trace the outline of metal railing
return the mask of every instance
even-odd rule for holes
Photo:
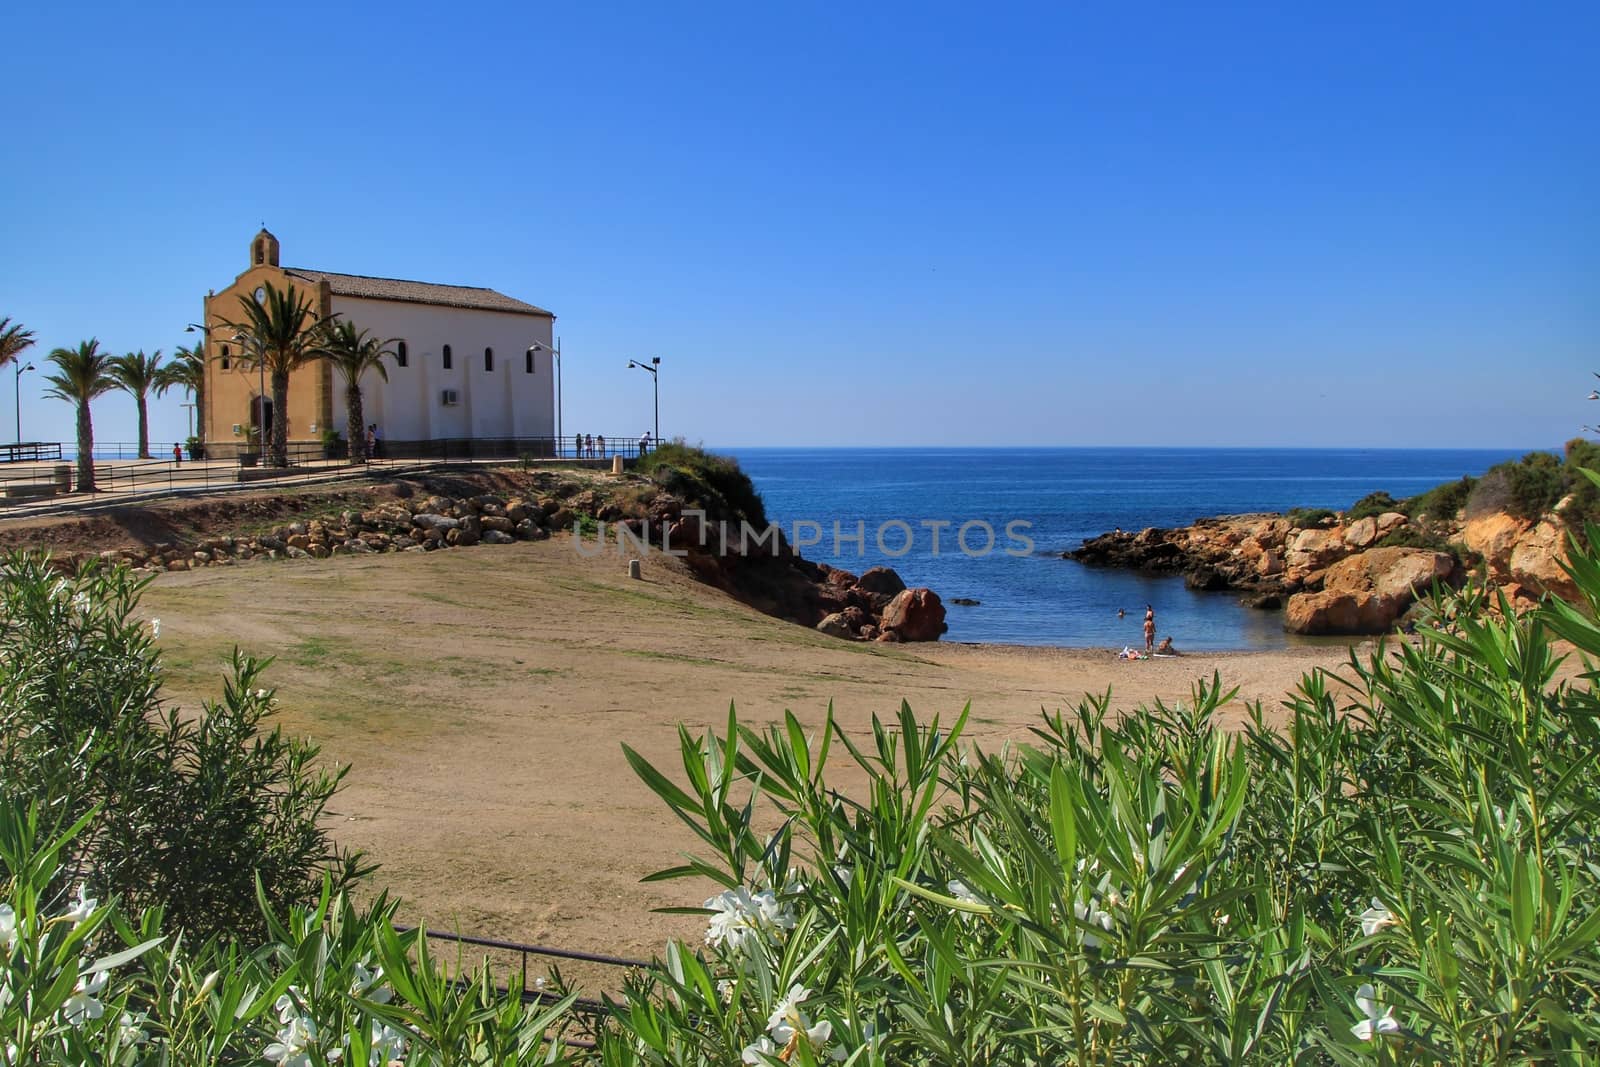
[[[0,446],[0,463],[57,460],[62,459],[62,446],[58,443],[32,442],[19,442]]]
[[[520,957],[521,1000],[525,1003],[544,1003],[558,1000],[561,995],[529,983],[529,957],[570,961],[624,969],[650,969],[655,965],[648,961],[602,954],[450,933],[423,928],[396,925],[396,930],[403,933],[418,929],[426,940],[483,948]],[[597,1028],[609,1014],[608,1004],[600,998],[580,995],[573,1002],[571,1010],[585,1017],[592,1028]],[[562,1040],[570,1046],[593,1048],[592,1041],[568,1036]],[[498,985],[497,989],[502,995],[508,991],[506,985]]]
[[[627,441],[619,450],[608,437],[602,454],[597,436],[592,448],[573,437],[551,436],[380,442],[379,455],[365,462],[352,462],[341,452],[331,456],[321,443],[291,442],[288,447],[289,466],[271,466],[270,455],[252,454],[256,465],[246,466],[241,443],[231,440],[207,447],[210,456],[201,460],[163,458],[114,462],[100,458],[97,446],[94,467],[96,491],[117,496],[196,493],[365,477],[378,471],[389,473],[436,463],[505,462],[527,461],[608,469],[616,455],[629,464],[638,459],[639,441]],[[0,514],[16,514],[22,507],[35,514],[84,507],[83,497],[60,500],[76,488],[76,461],[57,457],[71,454],[59,445],[40,445],[50,459],[0,471]]]

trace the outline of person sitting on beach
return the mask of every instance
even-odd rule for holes
[[[1182,654],[1177,651],[1173,645],[1171,635],[1164,637],[1160,644],[1154,651],[1158,654],[1176,656]]]

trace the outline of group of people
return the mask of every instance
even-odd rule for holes
[[[575,455],[579,458],[607,458],[606,438],[602,435],[576,434],[574,438]],[[650,431],[645,431],[638,440],[638,453],[642,456],[649,451],[652,441]]]
[[[1146,657],[1151,654],[1172,655],[1179,654],[1173,645],[1171,636],[1165,636],[1158,646],[1156,639],[1156,628],[1155,613],[1152,605],[1148,604],[1143,623],[1144,651]],[[1144,658],[1133,653],[1132,649],[1126,647],[1118,658]],[[1123,609],[1119,609],[1117,615],[1119,619],[1125,618],[1127,612]]]

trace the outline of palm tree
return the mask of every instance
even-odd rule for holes
[[[323,353],[340,373],[346,384],[347,432],[351,460],[367,459],[363,399],[359,382],[362,375],[369,370],[374,371],[387,382],[387,373],[383,359],[395,356],[391,346],[397,342],[393,339],[380,341],[348,320],[330,321],[327,337],[324,341]]]
[[[57,348],[47,357],[61,372],[44,379],[50,387],[45,396],[75,403],[77,408],[77,468],[78,492],[94,492],[93,435],[90,407],[91,400],[119,387],[110,372],[112,357],[100,351],[97,339],[81,342],[77,349]]]
[[[246,315],[243,322],[226,322],[224,326],[240,331],[240,361],[248,369],[264,367],[271,379],[273,414],[268,445],[274,465],[287,467],[287,402],[290,373],[321,354],[326,326],[318,320],[310,297],[296,290],[292,282],[280,291],[270,282],[265,282],[263,299],[258,302],[250,296],[238,297]]]
[[[22,351],[36,343],[33,332],[23,327],[20,323],[13,325],[9,317],[0,319],[0,368],[16,360]]]
[[[138,459],[149,459],[147,398],[150,391],[159,387],[162,369],[160,349],[148,357],[142,350],[135,353],[129,353],[111,360],[108,373],[118,388],[134,396],[136,401],[138,417]]]
[[[197,428],[196,438],[203,449],[205,438],[205,374],[206,364],[205,345],[202,340],[190,348],[178,345],[172,360],[160,369],[154,388],[158,396],[163,396],[171,388],[182,388],[193,398]]]

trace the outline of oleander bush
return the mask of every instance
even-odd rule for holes
[[[1240,711],[1217,678],[1199,682],[1187,700],[1115,714],[1108,694],[1043,718],[1027,738],[986,752],[965,737],[967,714],[921,721],[908,707],[859,731],[829,716],[812,732],[791,715],[774,724],[728,723],[699,737],[680,727],[681,765],[665,771],[627,748],[629,763],[698,842],[681,864],[648,877],[685,880],[684,909],[706,917],[704,938],[666,946],[657,966],[628,978],[599,1025],[576,1020],[562,986],[526,1005],[514,974],[502,986],[485,967],[442,967],[415,933],[396,933],[385,897],[361,911],[325,877],[316,900],[281,905],[254,893],[264,934],[188,935],[65,869],[99,809],[63,827],[48,804],[16,795],[0,803],[0,1043],[6,1063],[271,1063],[292,1067],[554,1063],[623,1065],[847,1064],[1590,1064],[1600,1041],[1600,707],[1590,685],[1600,645],[1600,556],[1577,548],[1571,565],[1582,603],[1550,602],[1527,616],[1473,588],[1431,603],[1417,641],[1384,644],[1336,673],[1311,675],[1277,708]]]
[[[88,820],[66,847],[61,866],[63,881],[91,883],[103,896],[117,895],[134,914],[160,905],[170,928],[196,935],[261,935],[264,921],[254,899],[257,883],[274,906],[316,901],[326,873],[342,888],[366,872],[360,857],[332,844],[320,820],[345,771],[318,766],[318,746],[268,727],[275,695],[261,680],[266,663],[235,652],[219,698],[188,715],[162,702],[158,628],[138,618],[135,610],[144,584],[125,569],[91,563],[72,576],[56,572],[43,557],[17,554],[0,559],[0,800],[35,802],[58,826]]]

